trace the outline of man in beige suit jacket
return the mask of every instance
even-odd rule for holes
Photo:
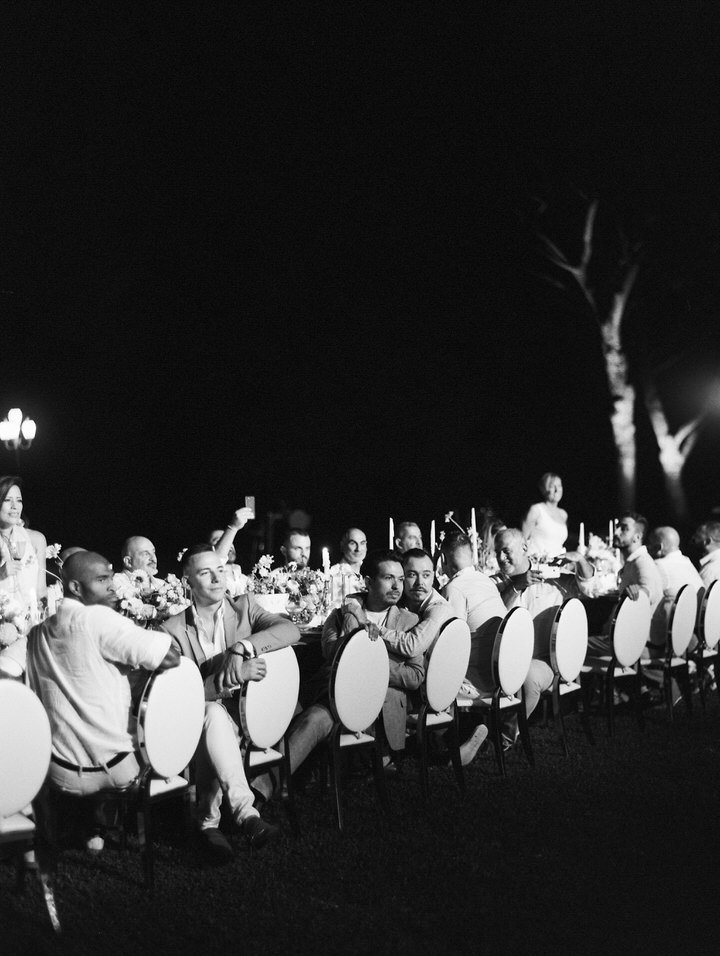
[[[207,545],[196,545],[183,554],[183,575],[191,590],[193,600],[190,606],[167,620],[163,625],[183,655],[195,661],[203,678],[206,698],[204,727],[196,758],[196,781],[200,830],[210,850],[220,859],[228,858],[233,851],[219,828],[222,797],[226,798],[234,820],[241,828],[251,846],[260,847],[278,831],[261,819],[253,804],[254,799],[245,775],[240,748],[237,695],[245,681],[264,679],[267,664],[258,655],[295,643],[301,637],[298,630],[289,620],[263,611],[247,593],[229,601],[226,595],[225,558]]]

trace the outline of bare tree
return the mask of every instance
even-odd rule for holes
[[[581,292],[598,326],[607,382],[612,404],[610,419],[618,460],[618,487],[620,503],[624,509],[634,507],[635,500],[637,460],[635,430],[635,389],[630,378],[629,362],[623,343],[623,323],[629,299],[638,274],[640,245],[631,247],[623,235],[619,269],[608,295],[601,297],[590,279],[590,265],[593,258],[596,224],[599,200],[589,201],[585,215],[580,260],[575,265],[556,243],[543,233],[537,233],[546,258],[569,278]]]
[[[620,504],[625,508],[633,508],[635,503],[637,462],[635,416],[636,391],[632,381],[624,334],[624,325],[628,303],[638,276],[642,246],[639,242],[631,244],[621,230],[618,235],[619,246],[611,269],[596,269],[591,280],[591,268],[596,252],[596,231],[599,200],[587,201],[579,262],[574,265],[558,244],[541,232],[537,232],[545,258],[566,275],[581,293],[598,326],[607,382],[612,404],[610,419],[618,460],[618,487]],[[662,369],[658,366],[645,369],[644,401],[657,442],[668,502],[676,518],[684,522],[690,514],[682,480],[682,471],[696,443],[707,406],[672,433],[658,387],[658,376]]]

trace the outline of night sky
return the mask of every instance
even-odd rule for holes
[[[548,282],[534,233],[539,224],[578,255],[585,196],[599,197],[606,270],[620,229],[644,242],[641,272],[626,320],[630,354],[665,366],[661,386],[675,425],[699,407],[720,373],[718,183],[720,34],[715,4],[693,0],[633,3],[592,3],[247,5],[215,5],[184,21],[175,13],[126,15],[89,4],[68,15],[39,3],[14,14],[1,197],[0,303],[5,351],[0,389],[0,411],[18,404],[38,422],[38,438],[21,460],[28,516],[49,540],[98,548],[114,560],[125,536],[143,532],[156,541],[165,572],[173,555],[255,493],[259,511],[302,506],[313,515],[314,545],[334,544],[345,526],[359,523],[374,545],[385,545],[387,516],[417,518],[424,528],[452,508],[467,522],[470,507],[492,503],[511,524],[520,520],[545,469],[562,473],[570,520],[603,529],[615,508],[615,464],[598,332],[581,297]],[[720,416],[708,420],[687,471],[687,488],[697,521],[720,501]],[[652,432],[640,407],[638,505],[656,525],[667,518]],[[13,455],[1,448],[2,471],[14,470]]]

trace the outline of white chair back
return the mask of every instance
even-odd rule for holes
[[[48,717],[38,697],[27,687],[20,682],[2,679],[0,683],[0,819],[20,812],[35,798],[45,779],[50,764],[51,746],[51,733]]]
[[[300,677],[296,654],[292,647],[286,647],[260,656],[266,663],[266,675],[261,681],[246,681],[240,701],[240,716],[243,733],[253,746],[264,750],[277,744],[283,737],[294,714],[298,700]]]
[[[158,776],[168,779],[182,772],[193,757],[202,732],[205,704],[203,683],[199,670],[193,661],[183,656],[178,667],[154,673],[148,681],[142,695],[138,714],[137,733],[140,752],[144,760]]]
[[[444,624],[432,648],[426,668],[425,693],[429,707],[436,713],[443,711],[453,703],[466,674],[470,653],[470,632],[468,624],[454,617]]]
[[[711,650],[715,649],[720,641],[720,579],[712,582],[705,593],[702,603],[700,614],[700,629],[707,648]]]
[[[506,696],[514,696],[521,687],[528,673],[532,658],[534,643],[534,631],[532,617],[527,609],[519,607],[510,610],[499,626],[493,649],[492,667],[494,680]]]
[[[339,720],[348,731],[355,733],[362,732],[373,724],[381,710],[387,693],[389,680],[389,661],[386,647],[381,639],[371,641],[366,631],[360,630],[349,637],[336,653],[330,679],[330,699]]]
[[[619,602],[615,610],[611,627],[611,634],[615,658],[622,667],[631,667],[637,663],[648,640],[649,636],[651,617],[651,609],[648,595],[642,590],[637,599],[632,601],[626,594]]]
[[[684,585],[678,593],[671,607],[668,624],[668,628],[673,655],[679,657],[686,652],[693,635],[697,613],[697,597],[695,589],[689,585]]]
[[[580,672],[587,653],[588,637],[588,623],[586,609],[578,598],[570,598],[559,607],[552,627],[550,649],[550,659],[553,670],[560,675],[563,682],[568,683],[574,682]]]

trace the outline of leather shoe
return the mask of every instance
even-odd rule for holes
[[[243,832],[250,849],[258,849],[262,847],[270,840],[274,839],[279,832],[279,828],[265,821],[259,816],[250,816],[243,823]]]
[[[207,828],[200,831],[200,835],[203,840],[205,848],[214,861],[218,863],[228,862],[233,857],[233,851],[228,841],[222,832],[217,828]]]

